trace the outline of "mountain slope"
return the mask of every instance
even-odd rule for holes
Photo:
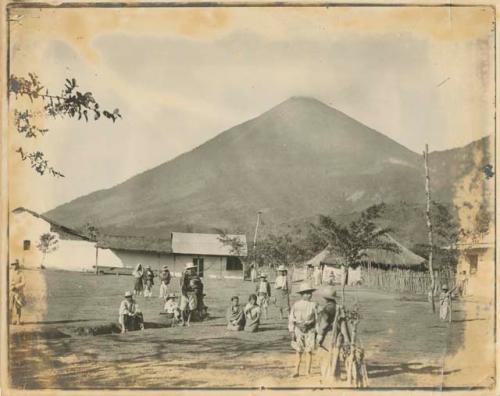
[[[112,188],[95,192],[58,207],[45,215],[71,227],[80,227],[91,219],[99,219],[98,226],[105,232],[117,234],[154,235],[176,231],[213,232],[217,229],[237,230],[251,232],[256,212],[263,209],[265,221],[268,225],[284,223],[322,213],[355,211],[377,202],[421,202],[424,198],[422,186],[423,170],[421,156],[374,130],[340,112],[314,99],[298,97],[289,99],[260,116],[227,130],[195,149],[161,165],[138,175]],[[435,196],[451,201],[450,191],[437,188]],[[445,162],[453,162],[456,158],[447,154],[441,154]],[[451,182],[445,175],[435,175],[444,181]]]

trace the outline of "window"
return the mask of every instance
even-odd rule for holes
[[[477,273],[478,265],[478,255],[470,255],[468,256],[469,266],[469,271],[470,275],[474,275]]]
[[[243,266],[241,260],[237,257],[227,257],[226,270],[231,271],[239,271],[243,269]]]
[[[193,258],[193,263],[197,268],[197,273],[199,277],[203,277],[204,271],[204,259],[200,257],[196,257],[198,258]]]
[[[31,242],[30,240],[24,240],[23,243],[23,250],[28,251],[26,250],[30,250]]]

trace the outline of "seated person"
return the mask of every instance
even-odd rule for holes
[[[176,300],[177,296],[173,293],[171,293],[166,295],[166,301],[164,307],[164,311],[167,317],[173,319],[174,323],[181,320],[181,311],[178,304]]]
[[[121,333],[124,333],[128,331],[132,331],[140,329],[143,330],[144,328],[143,316],[130,291],[125,292],[125,299],[121,302],[119,310],[119,322],[121,326]]]
[[[260,321],[261,311],[260,307],[257,303],[257,296],[254,294],[250,294],[248,302],[244,309],[245,319],[246,324],[245,327],[245,331],[254,332],[258,331]]]
[[[236,295],[231,298],[231,305],[227,311],[227,322],[228,320],[227,328],[228,330],[239,331],[243,330],[245,323],[245,316],[243,311],[239,303],[239,299]]]

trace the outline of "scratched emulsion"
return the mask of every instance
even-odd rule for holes
[[[182,107],[190,105],[181,98],[173,98],[168,92],[152,95],[123,79],[108,63],[99,41],[123,36],[138,39],[188,40],[206,45],[208,52],[214,43],[238,35],[252,34],[256,42],[276,43],[293,36],[310,43],[317,39],[319,32],[361,39],[410,37],[423,43],[428,64],[440,70],[432,74],[443,119],[465,143],[494,133],[493,102],[493,33],[494,11],[488,7],[466,8],[397,8],[359,8],[353,7],[309,8],[224,8],[155,9],[123,7],[119,9],[10,9],[10,15],[15,21],[11,22],[10,67],[12,73],[21,76],[34,71],[49,88],[60,87],[65,65],[57,65],[57,59],[46,59],[54,47],[66,48],[79,66],[68,72],[79,78],[78,72],[85,71],[85,82],[92,88],[92,80],[87,76],[97,75],[117,97],[134,96],[147,113],[152,99],[162,105]],[[218,350],[220,361],[203,363],[196,352],[184,350],[180,333],[174,335],[180,356],[163,355],[162,342],[149,332],[146,337],[150,342],[144,345],[145,356],[160,356],[159,360],[126,362],[127,356],[119,356],[123,361],[109,362],[106,347],[119,355],[122,341],[110,340],[110,345],[102,346],[98,337],[89,340],[81,339],[80,345],[70,345],[69,341],[56,340],[22,338],[22,329],[12,328],[11,355],[28,366],[29,378],[11,381],[15,387],[47,388],[119,386],[160,387],[172,385],[168,379],[161,381],[166,371],[169,378],[182,377],[175,384],[182,386],[318,386],[318,378],[293,380],[274,371],[284,366],[290,372],[294,354],[280,337],[267,343],[270,351],[246,356],[235,350],[232,356],[253,370],[231,369],[222,352]],[[486,257],[492,271],[481,272],[484,293],[480,302],[465,305],[465,316],[448,328],[444,325],[436,331],[436,337],[454,337],[462,343],[445,342],[445,348],[426,362],[418,361],[423,370],[416,369],[399,386],[491,386],[494,382],[494,257]],[[63,172],[71,178],[72,167],[65,151],[72,138],[72,124],[62,120],[36,118],[39,125],[51,129],[45,138],[28,141],[17,135],[10,113],[9,142],[9,210],[19,207],[50,209],[51,195],[56,196],[64,182],[36,175],[15,151],[21,144],[27,150],[41,148],[55,164],[62,163],[67,165]],[[480,205],[494,211],[494,179],[487,179],[483,170],[486,165],[495,163],[492,138],[488,147],[478,146],[467,167],[456,171],[462,176],[453,189],[460,224],[465,230],[473,226]],[[35,333],[43,328],[37,324],[46,318],[49,289],[43,271],[26,271],[28,303],[24,313],[25,331]],[[398,363],[378,360],[388,348],[395,358],[399,351],[391,343],[398,324],[387,319],[391,326],[380,340],[366,345],[373,371],[396,367]],[[458,94],[465,97],[477,106],[459,111],[439,92],[449,90],[452,83]],[[10,258],[21,253],[23,236],[21,229],[18,235],[9,234]],[[378,105],[386,108],[387,116],[398,120],[397,108],[391,106],[407,99],[403,94]],[[196,378],[182,378],[188,367],[204,369],[196,371]],[[15,101],[11,98],[11,113],[14,107],[32,106],[28,101]],[[181,64],[191,61],[173,54],[170,62]],[[398,82],[411,91],[413,76]],[[103,153],[110,148],[85,146],[89,150]],[[381,387],[387,382],[374,376],[373,383]],[[489,224],[489,235],[494,235],[494,219]],[[282,73],[294,74],[292,65]],[[362,323],[365,330],[369,332],[371,323]],[[210,334],[203,334],[211,348]],[[259,371],[259,367],[269,367],[269,372]],[[101,172],[113,172],[112,166]],[[176,358],[183,363],[176,368]],[[85,372],[87,376],[78,376],[79,371]],[[392,62],[386,57],[379,62]],[[406,126],[400,125],[402,136]],[[384,314],[390,316],[392,306]],[[388,378],[390,386],[398,386]],[[208,111],[200,105],[199,112]]]

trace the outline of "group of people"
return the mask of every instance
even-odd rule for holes
[[[180,303],[176,294],[168,291],[171,279],[171,274],[167,266],[164,266],[158,276],[160,280],[159,298],[164,300],[163,312],[168,318],[172,319],[173,324],[180,322],[182,326],[190,326],[191,319],[202,320],[207,316],[207,308],[204,302],[204,286],[202,281],[196,272],[196,266],[192,263],[187,263],[180,279]],[[148,265],[143,269],[142,265],[138,264],[133,272],[134,282],[134,293],[127,291],[119,309],[119,321],[122,333],[132,330],[144,329],[144,320],[143,315],[133,295],[139,296],[144,293],[144,297],[152,297],[152,291],[154,283],[154,279],[156,276]]]
[[[151,298],[153,295],[152,290],[153,290],[155,274],[149,265],[143,268],[142,264],[138,263],[136,267],[132,273],[132,275],[134,278],[134,295],[143,295],[147,298]],[[171,277],[170,271],[168,270],[168,266],[164,266],[162,270],[159,275],[160,281],[160,287],[159,298],[166,298],[168,284],[170,283]]]
[[[268,320],[268,309],[271,299],[271,286],[265,273],[261,273],[258,277],[259,281],[255,289],[255,294],[249,294],[248,302],[244,308],[240,306],[239,297],[234,295],[231,299],[231,304],[227,311],[227,329],[239,331],[244,330],[252,332],[258,331],[259,325],[261,318]],[[277,268],[278,275],[275,280],[274,289],[276,294],[274,300],[280,314],[280,319],[283,319],[288,314],[290,307],[289,298],[290,288],[287,273],[287,268],[282,265]]]

